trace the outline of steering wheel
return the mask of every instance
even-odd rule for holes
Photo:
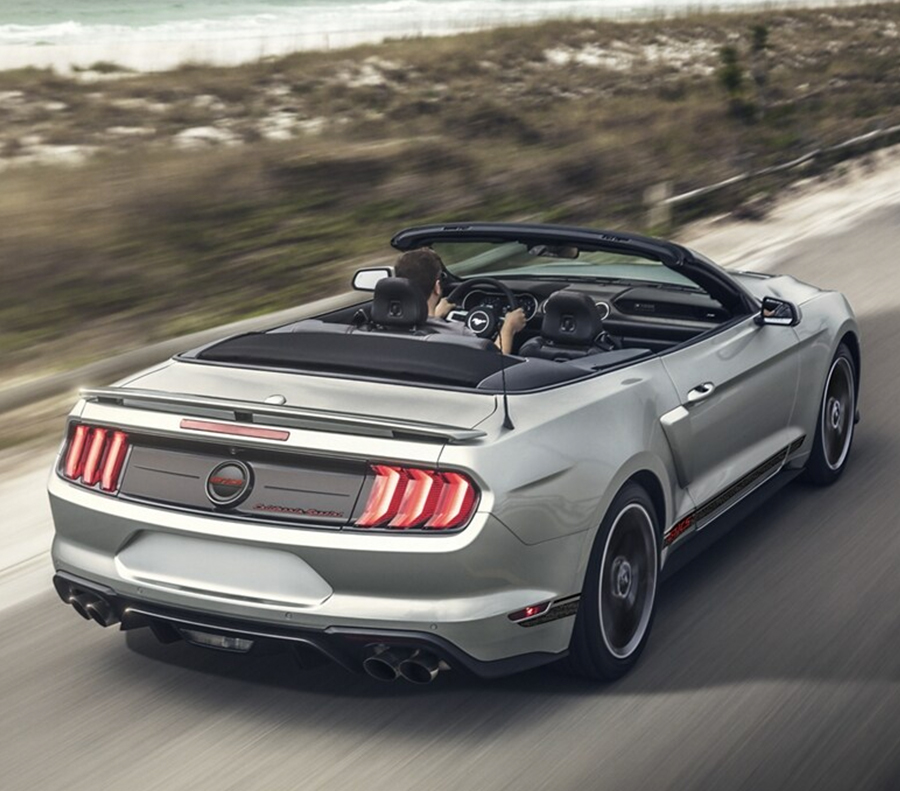
[[[466,296],[478,286],[488,286],[500,292],[506,301],[507,312],[514,310],[518,307],[518,302],[512,290],[499,280],[489,277],[475,277],[464,281],[453,290],[447,297],[448,301],[456,305],[460,305]],[[479,337],[486,338],[494,337],[499,329],[500,317],[492,306],[483,305],[476,308],[468,313],[465,320],[466,326]]]

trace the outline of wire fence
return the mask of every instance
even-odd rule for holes
[[[741,173],[719,182],[674,195],[669,184],[656,185],[648,190],[645,197],[648,213],[648,224],[650,228],[666,228],[671,227],[674,209],[700,204],[711,195],[753,183],[770,176],[782,174],[804,168],[808,168],[817,163],[824,169],[832,166],[843,160],[878,148],[882,148],[900,141],[900,124],[859,135],[834,145],[815,149],[787,162]]]

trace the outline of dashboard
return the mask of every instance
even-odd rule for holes
[[[655,284],[582,282],[572,283],[536,279],[515,282],[514,294],[518,305],[525,313],[529,328],[521,334],[520,341],[538,334],[544,305],[552,293],[566,288],[586,293],[598,307],[605,329],[627,346],[653,349],[659,351],[698,335],[732,318],[728,310],[701,290],[669,288]],[[506,311],[506,299],[500,292],[485,287],[474,289],[464,298],[457,315],[451,317],[466,324],[469,329],[484,337],[490,337]]]
[[[720,323],[730,318],[729,312],[703,292],[679,290],[637,285],[615,285],[580,284],[568,287],[587,293],[599,308],[602,320],[674,322],[694,324]],[[543,307],[548,297],[561,288],[558,283],[533,283],[529,291],[514,292],[518,307],[522,308],[528,321],[543,314]],[[470,292],[463,300],[461,309],[469,313],[480,308],[488,308],[498,316],[504,316],[507,301],[501,293],[488,289],[477,289]]]

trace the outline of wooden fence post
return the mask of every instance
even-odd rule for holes
[[[664,181],[647,188],[644,193],[644,204],[647,211],[647,227],[652,232],[665,234],[671,226],[671,206],[667,201],[672,195],[672,181]]]

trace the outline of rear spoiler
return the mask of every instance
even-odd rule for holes
[[[118,405],[138,409],[172,412],[183,411],[193,417],[207,416],[218,420],[229,419],[236,422],[324,431],[334,431],[364,435],[464,443],[484,438],[487,432],[439,424],[378,417],[326,410],[317,410],[239,400],[230,400],[193,395],[132,388],[110,388],[83,389],[80,395],[85,401]]]

